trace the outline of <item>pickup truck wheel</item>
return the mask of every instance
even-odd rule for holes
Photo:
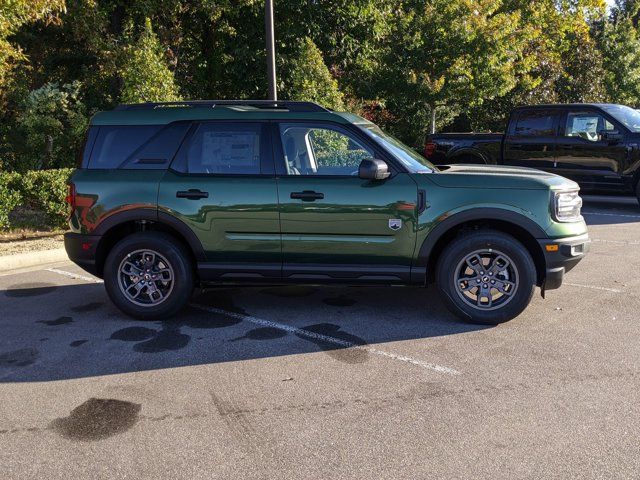
[[[170,236],[160,232],[142,232],[130,235],[118,242],[111,250],[107,257],[104,268],[104,279],[106,291],[115,305],[126,314],[139,319],[146,320],[164,319],[175,314],[184,307],[189,300],[194,286],[193,270],[188,253],[183,246]]]
[[[536,281],[536,269],[530,254],[524,246],[510,235],[495,230],[479,230],[463,234],[450,243],[442,253],[437,264],[436,276],[438,287],[448,308],[462,320],[480,324],[498,324],[515,318],[528,306],[534,293]]]

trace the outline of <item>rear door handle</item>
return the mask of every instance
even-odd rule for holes
[[[291,199],[299,199],[305,201],[313,201],[321,199],[324,199],[324,194],[318,192],[305,190],[301,192],[293,192],[289,195]]]
[[[196,189],[191,189],[187,191],[180,191],[176,192],[176,198],[183,198],[195,200],[209,197],[209,193]]]

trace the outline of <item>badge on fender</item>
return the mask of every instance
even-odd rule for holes
[[[388,225],[390,229],[395,231],[399,230],[402,226],[402,220],[400,219],[389,219],[388,224]]]

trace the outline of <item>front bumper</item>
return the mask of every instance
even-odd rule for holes
[[[65,249],[70,260],[91,274],[96,276],[101,277],[100,273],[97,268],[96,255],[97,247],[102,236],[80,234],[69,232],[64,234],[64,241]]]
[[[581,235],[558,239],[544,239],[538,240],[545,257],[546,269],[546,274],[542,286],[542,291],[557,289],[561,286],[563,280],[564,274],[572,269],[586,254],[589,251],[591,242],[587,233]]]

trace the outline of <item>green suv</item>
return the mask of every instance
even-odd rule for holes
[[[65,244],[70,259],[89,272],[104,279],[109,298],[124,312],[140,319],[161,319],[176,313],[187,304],[196,284],[272,284],[425,285],[435,283],[446,306],[465,321],[490,324],[511,320],[525,309],[538,285],[543,291],[560,287],[564,274],[586,255],[590,243],[583,218],[577,184],[559,176],[525,168],[456,165],[438,168],[372,123],[353,114],[333,112],[313,103],[256,101],[205,101],[127,105],[93,116],[81,164],[71,179],[69,196],[72,212]]]

